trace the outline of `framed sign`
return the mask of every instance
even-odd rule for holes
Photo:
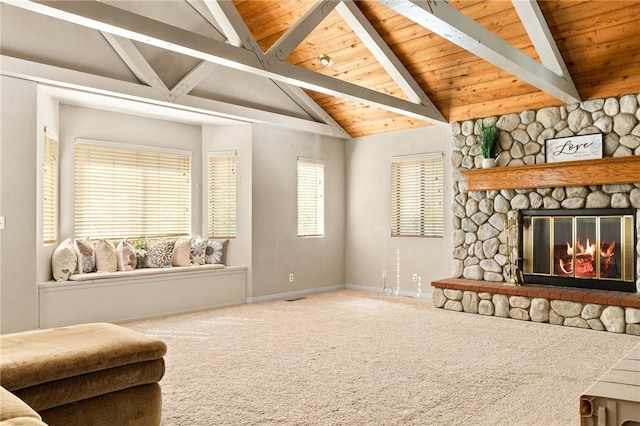
[[[592,134],[550,139],[545,140],[545,159],[546,163],[560,162],[603,158],[603,144],[602,133]]]

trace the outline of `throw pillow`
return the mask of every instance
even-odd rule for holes
[[[77,262],[76,273],[89,273],[94,271],[96,266],[95,259],[95,254],[94,250],[93,243],[89,237],[88,237],[83,240],[76,239],[74,243],[74,247],[76,254],[77,258]]]
[[[206,238],[196,237],[191,248],[190,259],[192,264],[197,265],[201,265],[205,264],[205,254],[208,240]]]
[[[136,255],[136,267],[137,269],[142,268],[144,268],[147,262],[147,253],[146,249],[136,249],[135,253]]]
[[[205,263],[210,264],[226,264],[226,251],[228,243],[228,240],[208,240],[206,249],[205,254]]]
[[[75,271],[77,263],[77,257],[72,242],[71,238],[67,238],[55,249],[52,258],[52,268],[53,278],[57,281],[67,281],[70,275]]]
[[[184,238],[176,241],[174,247],[172,259],[172,266],[190,266],[191,262],[190,256],[193,238]]]
[[[144,239],[134,240],[132,244],[135,248],[136,262],[136,268],[144,268],[146,264],[147,250],[147,238]]]
[[[151,267],[158,268],[171,267],[172,263],[173,251],[175,244],[175,240],[169,239],[157,239],[155,240],[149,240],[147,246],[147,255],[145,267]]]
[[[130,271],[136,269],[137,262],[136,253],[134,246],[127,241],[123,239],[118,245],[116,249],[117,255],[117,262],[119,271]]]
[[[116,249],[114,245],[111,241],[105,240],[98,240],[95,245],[96,268],[98,272],[114,272],[118,270],[118,266],[117,259]]]

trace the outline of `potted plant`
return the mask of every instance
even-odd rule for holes
[[[495,124],[486,125],[482,123],[479,128],[478,140],[483,158],[483,162],[482,164],[483,168],[488,168],[495,167],[496,159],[500,149],[499,144],[499,139],[500,131]]]

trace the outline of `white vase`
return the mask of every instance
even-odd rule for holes
[[[483,158],[482,163],[482,168],[486,169],[488,168],[492,168],[496,166],[496,159],[494,158]]]

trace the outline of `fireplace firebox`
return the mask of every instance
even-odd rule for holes
[[[581,209],[577,210],[524,210],[520,212],[521,245],[520,262],[525,282],[542,284],[632,292],[636,292],[635,277],[636,253],[635,209]]]

